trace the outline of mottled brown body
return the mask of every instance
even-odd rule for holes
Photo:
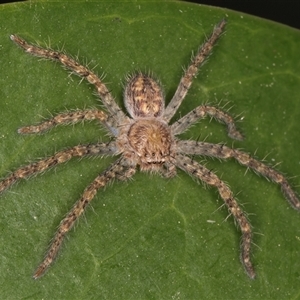
[[[129,113],[133,118],[160,117],[164,110],[164,100],[162,90],[158,82],[149,76],[140,73],[131,77],[128,82],[125,89],[125,102],[126,108]]]
[[[145,120],[141,119],[134,123],[130,128],[128,134],[128,142],[133,150],[133,154],[136,158],[141,169],[142,170],[158,171],[161,167],[164,162],[170,161],[171,153],[171,149],[173,142],[170,129],[167,125],[160,121],[153,119],[149,119]]]
[[[158,82],[151,77],[144,74],[140,73],[131,77],[128,81],[125,91],[125,103],[128,113],[136,120],[124,130],[125,137],[121,134],[121,138],[117,140],[120,149],[122,149],[125,156],[132,161],[137,162],[141,170],[157,171],[161,168],[163,163],[170,161],[170,157],[172,157],[171,148],[174,141],[172,137],[171,129],[162,117],[164,110],[164,102],[162,90]]]
[[[183,75],[173,97],[165,109],[163,94],[160,84],[150,76],[140,73],[129,78],[125,89],[124,98],[125,105],[130,117],[123,112],[114,100],[106,86],[97,75],[89,69],[63,53],[32,45],[12,34],[11,39],[27,52],[33,55],[58,61],[63,65],[95,86],[99,96],[108,113],[93,109],[62,113],[40,124],[23,127],[17,131],[22,134],[40,133],[57,125],[75,123],[85,120],[97,120],[106,128],[112,138],[110,142],[75,146],[75,147],[57,152],[52,156],[18,169],[10,174],[0,182],[0,193],[8,188],[17,181],[42,172],[52,167],[65,162],[74,157],[83,157],[91,155],[119,155],[118,159],[106,170],[96,177],[86,189],[70,211],[61,222],[45,257],[33,275],[35,279],[41,277],[56,257],[65,236],[95,196],[98,190],[102,188],[115,179],[126,180],[134,175],[138,166],[143,171],[155,171],[166,177],[175,177],[177,167],[207,184],[216,188],[231,214],[235,219],[242,233],[241,254],[241,260],[249,277],[254,279],[255,273],[250,257],[252,234],[251,226],[244,213],[236,201],[230,188],[214,173],[193,159],[195,155],[216,157],[221,159],[234,158],[240,163],[280,185],[283,193],[293,208],[300,210],[300,200],[284,176],[279,172],[244,152],[230,148],[222,144],[214,144],[189,140],[180,140],[176,137],[200,119],[209,116],[223,123],[227,126],[229,136],[234,139],[242,140],[244,136],[237,130],[233,118],[227,113],[216,107],[207,105],[200,105],[177,121],[170,125],[169,122],[182,102],[192,83],[193,78],[211,51],[224,29],[226,23],[223,19],[214,29],[211,35],[200,48]]]

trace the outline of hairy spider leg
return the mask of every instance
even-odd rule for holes
[[[82,65],[75,60],[69,57],[65,54],[54,50],[46,49],[30,44],[23,39],[15,35],[11,35],[10,37],[16,44],[22,48],[28,53],[35,56],[58,61],[64,66],[69,69],[74,73],[86,79],[89,83],[94,85],[104,105],[110,113],[112,117],[111,124],[112,122],[112,129],[116,131],[118,129],[118,125],[127,118],[124,113],[116,103],[114,99],[104,83],[100,80],[98,76],[86,67]],[[116,133],[113,134],[116,135]]]
[[[49,130],[54,127],[59,125],[70,124],[74,124],[79,122],[97,120],[99,121],[108,128],[110,127],[108,120],[109,118],[107,114],[100,110],[92,109],[86,110],[78,110],[70,112],[61,113],[52,118],[49,119],[36,125],[31,125],[22,127],[18,129],[18,133],[23,134],[32,134],[41,133]]]
[[[76,221],[82,214],[85,210],[87,205],[92,201],[96,194],[99,189],[105,187],[108,183],[114,179],[125,180],[133,176],[135,172],[135,166],[130,166],[120,157],[111,167],[95,178],[95,180],[84,190],[83,194],[63,220],[62,220],[43,261],[41,263],[36,270],[33,276],[34,279],[36,279],[43,275],[55,258],[62,243],[66,234],[70,231]]]
[[[102,143],[83,145],[78,145],[74,147],[64,150],[60,151],[49,157],[33,163],[27,165],[16,170],[10,174],[0,182],[0,193],[7,189],[19,180],[28,178],[34,175],[45,171],[50,168],[68,161],[74,157],[82,157],[90,155],[116,155],[116,146],[114,142],[108,143]]]
[[[189,141],[179,141],[178,146],[183,154],[199,155],[210,156],[222,159],[234,158],[241,164],[253,170],[257,173],[262,175],[276,183],[281,186],[281,189],[285,197],[293,208],[300,211],[300,203],[298,195],[294,192],[291,186],[286,178],[282,174],[271,167],[250,156],[250,155],[244,152],[237,149],[233,149],[226,146],[222,144],[214,144],[205,142]]]
[[[164,118],[168,123],[176,112],[178,108],[181,104],[187,93],[192,83],[193,77],[195,77],[200,67],[205,61],[211,52],[216,42],[219,38],[223,32],[226,24],[226,20],[224,19],[214,27],[212,34],[210,36],[199,49],[196,55],[192,60],[181,79],[177,89],[173,97],[170,102],[167,106],[164,113]]]
[[[171,125],[172,131],[174,135],[178,135],[182,133],[195,123],[200,119],[205,118],[207,115],[214,118],[218,121],[225,124],[227,127],[229,137],[238,140],[242,140],[243,136],[237,129],[233,118],[227,113],[215,107],[206,105],[201,105],[194,109],[183,117]]]
[[[221,197],[224,201],[230,212],[238,223],[242,233],[241,254],[241,260],[244,266],[246,272],[251,279],[255,279],[255,272],[250,258],[251,242],[252,237],[251,226],[242,210],[239,206],[236,200],[234,199],[233,194],[229,187],[225,183],[219,179],[219,177],[207,168],[188,157],[182,155],[178,155],[174,162],[177,166],[189,174],[198,178],[205,183],[212,186],[216,187]]]

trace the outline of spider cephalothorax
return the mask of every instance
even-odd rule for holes
[[[128,141],[128,145],[130,145],[133,152],[133,156],[136,160],[136,163],[140,165],[141,169],[148,170],[155,170],[165,162],[169,160],[171,152],[172,140],[170,129],[163,121],[158,120],[150,118],[140,119],[135,122],[130,126],[127,137]],[[124,153],[131,150],[129,146],[127,149],[124,149]]]
[[[59,151],[52,156],[20,168],[13,172],[0,182],[0,193],[19,180],[44,171],[49,168],[67,161],[74,157],[82,157],[90,155],[119,155],[118,159],[107,169],[100,174],[95,179],[84,191],[81,197],[61,222],[44,259],[33,275],[35,279],[43,275],[56,256],[65,236],[94,197],[99,189],[105,186],[114,179],[125,180],[133,176],[138,165],[142,171],[156,171],[167,177],[172,177],[176,175],[176,167],[199,179],[203,182],[216,188],[231,214],[235,219],[242,233],[241,254],[241,260],[249,277],[254,279],[255,273],[250,257],[250,251],[252,235],[251,227],[244,213],[239,206],[230,189],[217,175],[192,158],[197,155],[216,157],[222,159],[233,158],[243,165],[270,179],[281,186],[283,193],[294,209],[300,209],[300,201],[285,177],[279,172],[247,154],[239,150],[230,148],[222,144],[214,144],[206,142],[189,140],[180,140],[175,137],[183,132],[200,119],[208,115],[223,123],[227,126],[229,137],[239,140],[243,138],[242,134],[237,130],[233,118],[227,113],[216,107],[207,105],[201,105],[169,126],[169,123],[185,97],[199,68],[205,60],[224,29],[226,23],[223,19],[214,29],[210,36],[201,47],[182,76],[174,96],[165,108],[163,93],[160,84],[149,75],[139,73],[129,78],[125,89],[124,98],[125,106],[130,117],[125,114],[116,103],[106,86],[97,75],[89,69],[63,53],[31,45],[16,35],[12,35],[11,39],[28,53],[40,57],[56,60],[76,74],[84,78],[95,87],[108,113],[95,109],[90,109],[61,113],[49,120],[39,124],[20,128],[18,132],[24,134],[39,133],[61,124],[75,123],[84,120],[97,120],[106,128],[112,137],[110,142],[75,146],[66,150]]]

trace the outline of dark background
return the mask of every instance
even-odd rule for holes
[[[226,8],[246,13],[268,19],[294,27],[300,29],[300,0],[235,0],[191,0],[185,2],[190,2],[215,6]],[[21,1],[11,1],[0,1],[0,3],[17,2]]]
[[[260,17],[271,20],[291,26],[300,29],[300,1],[296,0],[290,1],[292,0],[283,1],[285,0],[272,0],[274,1],[266,0],[226,0],[191,0],[185,2],[191,2],[195,3],[208,5],[221,7],[242,12]]]

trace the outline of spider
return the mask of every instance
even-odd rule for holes
[[[95,120],[101,123],[107,130],[111,137],[110,142],[82,145],[78,145],[68,149],[59,151],[52,156],[40,160],[20,168],[10,174],[0,182],[0,193],[16,182],[42,172],[49,168],[68,161],[74,157],[83,157],[93,155],[109,155],[118,157],[112,165],[97,176],[84,191],[81,197],[61,222],[45,256],[33,275],[34,280],[39,278],[53,262],[66,235],[94,197],[99,189],[104,187],[114,179],[127,180],[135,174],[137,167],[142,171],[156,172],[168,178],[176,176],[176,167],[210,186],[214,186],[241,230],[241,261],[249,277],[253,279],[256,275],[250,257],[252,234],[251,226],[245,214],[239,206],[230,188],[213,172],[193,159],[194,155],[215,157],[221,159],[233,158],[246,167],[251,169],[280,185],[283,193],[293,208],[300,210],[300,201],[285,177],[277,171],[246,153],[222,144],[214,144],[202,141],[186,140],[179,140],[177,136],[187,130],[190,126],[206,116],[214,118],[227,126],[229,137],[238,140],[242,140],[243,136],[237,129],[233,118],[227,113],[216,107],[208,105],[200,105],[172,124],[169,123],[184,99],[200,66],[204,63],[219,38],[225,29],[226,21],[222,19],[214,28],[211,34],[204,42],[184,72],[174,95],[168,105],[164,107],[164,97],[160,83],[151,76],[140,72],[128,77],[124,93],[124,101],[128,114],[124,113],[116,103],[113,97],[101,79],[89,69],[63,53],[30,44],[23,39],[15,35],[10,36],[11,40],[27,52],[35,56],[54,60],[59,62],[73,73],[82,77],[95,87],[107,112],[95,109],[79,110],[61,113],[46,121],[36,125],[22,127],[17,131],[21,134],[34,134],[46,131],[57,125],[72,124],[85,120]]]

